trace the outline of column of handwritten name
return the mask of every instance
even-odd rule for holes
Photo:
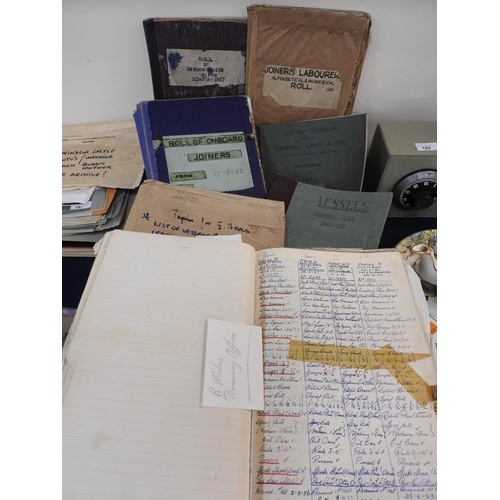
[[[388,258],[386,264],[378,262],[376,254],[353,255],[345,254],[332,255],[305,251],[300,260],[282,260],[269,250],[258,263],[259,281],[257,308],[263,330],[265,408],[254,421],[254,456],[258,457],[253,466],[254,499],[307,496],[315,500],[342,500],[435,499],[436,479],[434,448],[435,416],[430,405],[417,398],[418,384],[401,378],[399,354],[412,357],[411,348],[422,331],[411,327],[417,321],[415,309],[404,306],[411,296],[401,296],[391,277],[393,266]]]
[[[384,498],[398,498],[394,478],[394,474],[384,437],[384,432],[373,374],[367,353],[368,345],[359,304],[360,297],[354,270],[351,264],[340,259],[329,263],[328,272],[331,291],[331,301],[334,314],[335,344],[348,348],[340,355],[347,359],[338,359],[339,366],[347,363],[348,367],[339,367],[343,394],[345,423],[350,444],[353,475],[349,478],[343,478],[356,489],[346,489],[341,497],[350,500],[355,498],[364,500]]]
[[[300,331],[299,305],[297,301],[296,273],[293,277],[287,275],[284,265],[278,257],[273,257],[271,252],[268,257],[258,261],[259,283],[258,295],[260,315],[260,323],[263,329],[265,410],[257,414],[254,424],[254,453],[258,458],[258,464],[254,458],[253,482],[256,486],[253,492],[255,499],[288,496],[292,494],[305,496],[310,493],[306,413],[304,393],[304,376],[301,368],[288,359],[289,340],[293,338],[297,340]]]
[[[411,396],[412,381],[403,379],[395,380],[394,370],[400,369],[395,358],[388,357],[388,362],[393,364],[393,375],[386,369],[374,368],[372,372],[379,405],[378,417],[381,421],[388,457],[384,450],[384,457],[379,466],[381,480],[388,491],[393,491],[392,484],[397,485],[398,499],[436,499],[436,471],[432,464],[436,462],[432,456],[435,452],[432,445],[426,445],[435,437],[434,416],[429,404],[423,405]],[[359,305],[368,349],[376,350],[388,345],[393,351],[407,353],[411,340],[409,333],[412,324],[418,321],[417,316],[404,314],[396,304],[399,299],[399,291],[392,281],[390,273],[379,261],[358,262],[356,270]],[[406,383],[404,388],[401,382]]]
[[[301,259],[299,263],[299,275],[302,335],[305,352],[311,343],[325,345],[325,351],[316,354],[317,359],[305,362],[305,380],[308,415],[307,423],[310,452],[311,482],[311,493],[314,500],[339,499],[354,499],[354,474],[349,439],[339,368],[326,363],[332,356],[328,351],[328,347],[336,344],[335,313],[331,301],[331,292],[327,267],[312,257]]]

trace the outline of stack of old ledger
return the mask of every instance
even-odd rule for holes
[[[368,43],[371,24],[370,16],[363,12],[312,8],[253,5],[248,7],[248,19],[208,18],[149,18],[144,23],[155,101],[140,101],[134,114],[147,179],[181,188],[192,188],[273,200],[285,203],[286,231],[284,247],[378,248],[392,198],[392,193],[361,193],[367,152],[367,113],[353,113],[354,102]],[[172,234],[171,226],[183,229],[171,216],[187,218],[186,213],[168,211],[159,215],[159,203],[148,197],[144,209],[131,215],[150,231]],[[203,231],[199,223],[192,231]],[[196,218],[190,206],[190,220]],[[149,189],[160,191],[157,185]]]

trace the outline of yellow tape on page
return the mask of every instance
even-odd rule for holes
[[[431,354],[420,354],[397,352],[388,344],[377,350],[316,343],[294,340],[290,340],[288,358],[294,360],[350,368],[354,368],[370,370],[384,368],[396,379],[415,400],[419,405],[424,406],[430,402],[429,392],[429,386],[408,363],[427,358]]]

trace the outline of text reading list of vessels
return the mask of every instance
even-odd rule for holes
[[[273,278],[260,288],[261,317],[264,333],[264,358],[273,368],[282,363],[282,376],[275,368],[265,377],[266,407],[257,423],[257,433],[264,436],[259,458],[261,465],[289,463],[301,471],[298,476],[282,478],[279,469],[262,468],[258,480],[260,492],[288,494],[335,495],[354,495],[359,492],[387,495],[391,498],[398,498],[398,491],[424,492],[434,496],[436,471],[430,466],[433,451],[426,448],[425,439],[433,437],[434,429],[426,420],[429,414],[407,395],[390,374],[361,367],[342,368],[334,363],[312,362],[299,363],[288,359],[288,338],[324,344],[327,352],[329,345],[349,346],[361,350],[379,346],[376,342],[394,342],[401,337],[401,326],[411,320],[395,313],[397,294],[389,273],[378,263],[365,263],[354,268],[347,262],[331,262],[326,266],[312,259],[301,259],[296,277],[288,275],[278,258],[259,261],[259,272],[264,281],[269,272]],[[279,303],[274,301],[276,315],[271,319],[264,313],[269,302],[266,286],[272,287],[272,294],[282,295]],[[280,309],[288,312],[283,318],[278,317]],[[405,420],[404,427],[399,421],[403,415]],[[382,324],[389,328],[376,328]]]

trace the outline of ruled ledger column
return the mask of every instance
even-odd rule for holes
[[[384,498],[423,500],[432,500],[436,498],[436,470],[431,464],[435,448],[431,438],[436,435],[431,405],[419,398],[419,376],[410,366],[398,361],[398,353],[403,353],[410,358],[415,355],[409,349],[411,342],[411,325],[419,320],[415,315],[402,313],[395,305],[401,292],[394,283],[390,271],[374,258],[364,262],[358,262],[354,270],[359,307],[367,346],[372,352],[386,351],[384,366],[370,366],[370,392],[366,396],[377,393],[379,407],[377,411],[370,410],[371,421],[365,432],[359,434],[359,439],[352,444],[359,455],[357,459],[363,468],[357,471],[361,491],[377,491],[384,494]],[[374,444],[381,442],[383,447],[377,455],[374,450],[360,446],[367,441]],[[369,500],[381,497],[374,494],[364,496]]]
[[[335,499],[339,498],[352,499],[354,480],[353,464],[350,450],[348,428],[344,407],[344,395],[342,390],[339,367],[328,363],[334,355],[330,348],[336,344],[335,312],[332,307],[328,268],[313,258],[302,258],[299,263],[299,287],[303,349],[306,353],[310,345],[321,345],[326,348],[317,355],[318,360],[304,361],[306,402],[308,412],[307,425],[310,454],[311,493],[313,499]]]
[[[349,484],[353,485],[358,493],[345,495],[345,500],[360,498],[364,500],[377,500],[381,498],[398,498],[395,486],[394,473],[388,451],[385,445],[385,434],[377,396],[377,388],[368,351],[369,345],[367,340],[364,322],[358,302],[363,291],[363,281],[359,283],[356,278],[356,270],[347,262],[336,260],[328,264],[328,272],[331,289],[331,300],[334,313],[334,324],[336,335],[336,345],[347,348],[339,352],[338,358],[343,394],[345,421],[351,449],[351,458],[354,474]],[[367,312],[372,307],[367,304]]]
[[[259,282],[258,289],[258,307],[260,323],[263,329],[264,385],[265,405],[264,411],[256,412],[253,421],[253,454],[252,469],[253,499],[274,499],[292,496],[310,496],[309,453],[307,419],[307,411],[304,392],[304,376],[302,364],[291,361],[288,357],[290,339],[300,339],[300,304],[298,300],[297,270],[287,272],[284,263],[270,251],[265,258],[258,261]]]

